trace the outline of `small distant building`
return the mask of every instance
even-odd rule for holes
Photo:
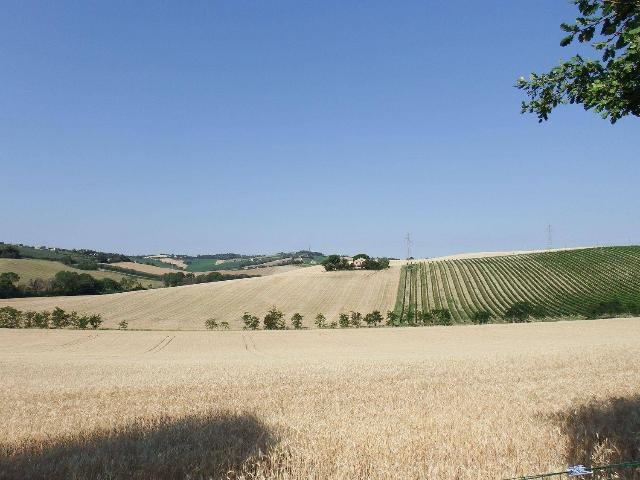
[[[354,267],[355,268],[359,268],[359,269],[363,268],[365,263],[367,259],[363,258],[359,258],[355,260],[352,263]]]

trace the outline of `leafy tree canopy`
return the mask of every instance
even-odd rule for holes
[[[578,54],[553,68],[548,73],[531,73],[529,80],[520,77],[516,86],[527,94],[529,100],[522,103],[522,113],[535,113],[540,121],[547,120],[551,111],[560,104],[582,104],[586,111],[592,109],[613,123],[625,115],[640,116],[640,0],[572,0],[581,13],[573,24],[561,23],[561,29],[567,34],[559,43],[564,48],[575,41],[590,44],[601,56],[600,60],[585,58]]]

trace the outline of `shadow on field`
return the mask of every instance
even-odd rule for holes
[[[11,452],[6,446],[0,446],[0,479],[24,479],[28,478],[53,479],[129,479],[234,478],[234,474],[242,471],[251,472],[260,460],[277,442],[262,422],[252,415],[237,415],[225,413],[217,413],[201,416],[192,416],[176,420],[165,417],[141,420],[131,425],[113,430],[78,435],[65,439],[25,446]]]
[[[559,414],[557,419],[560,423],[564,433],[568,438],[566,457],[568,464],[603,465],[615,463],[621,463],[634,460],[640,460],[640,395],[627,398],[611,398],[605,401],[592,401],[575,409]],[[640,479],[640,468],[620,470],[617,476],[611,478],[630,479]]]

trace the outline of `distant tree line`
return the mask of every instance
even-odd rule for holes
[[[145,272],[139,271],[134,269],[122,267],[114,265],[108,264],[101,264],[99,269],[103,270],[116,272],[152,280],[162,281],[162,275]]]
[[[67,312],[57,306],[53,311],[21,311],[11,307],[2,307],[0,310],[0,328],[21,328],[62,329],[66,328],[81,329],[91,328],[96,329],[101,325],[103,321],[101,315],[97,314],[79,314],[75,311]]]
[[[118,282],[110,278],[98,279],[89,274],[65,271],[60,271],[51,279],[34,279],[25,284],[18,284],[20,279],[19,275],[13,272],[5,272],[0,274],[0,298],[8,298],[42,296],[66,296],[106,294],[145,289],[140,282],[128,277],[124,277]]]
[[[21,256],[20,252],[17,248],[10,245],[0,245],[0,258],[6,258],[17,259],[21,258]]]
[[[383,325],[393,327],[398,326],[419,325],[415,322],[410,323],[406,320],[401,320],[394,311],[388,311],[385,316],[378,309],[366,314],[355,311],[339,314],[337,319],[329,321],[324,314],[318,313],[313,319],[313,324],[318,328],[345,328],[376,327]],[[304,317],[298,312],[294,313],[287,322],[286,315],[274,305],[261,320],[258,316],[246,311],[241,318],[245,330],[257,330],[261,328],[267,330],[304,329]],[[420,324],[429,325],[451,325],[451,315],[447,309],[434,311],[433,315],[420,317]],[[206,329],[229,328],[227,322],[218,323],[214,318],[206,320],[205,325]]]
[[[351,259],[338,255],[334,254],[328,256],[322,263],[326,271],[351,270],[357,269],[370,270],[381,270],[389,267],[389,259],[384,257],[380,258],[373,258],[365,254],[358,254]]]
[[[98,279],[87,273],[82,273],[66,271],[59,271],[52,279],[33,279],[25,284],[19,284],[20,276],[14,272],[8,272],[0,273],[0,298],[36,297],[45,296],[68,296],[109,294],[146,289],[137,278],[129,277],[123,277],[118,281],[108,278]],[[162,280],[167,287],[223,281],[251,277],[251,275],[244,274],[226,275],[216,272],[198,275],[191,273],[175,272],[156,277]]]
[[[129,257],[124,254],[103,252],[87,249],[66,249],[56,248],[36,247],[19,244],[15,245],[0,243],[0,258],[30,258],[55,261],[63,261],[70,265],[82,264],[87,262],[87,264],[100,263],[111,263],[131,261]],[[11,252],[8,256],[5,252],[7,251]]]
[[[223,253],[219,254],[212,254],[198,255],[194,258],[208,259],[223,260],[242,259],[246,259],[256,257],[257,255],[254,256],[250,255],[245,255],[233,253]]]
[[[246,278],[250,278],[253,276],[246,274],[223,274],[219,272],[212,272],[204,274],[195,275],[194,273],[172,272],[160,276],[165,286],[170,287],[222,281]]]

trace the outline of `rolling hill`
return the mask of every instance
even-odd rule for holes
[[[387,271],[351,271],[327,272],[320,266],[295,269],[267,276],[163,289],[96,296],[10,299],[1,301],[0,305],[10,305],[23,310],[53,309],[56,305],[67,310],[102,314],[105,319],[104,327],[115,327],[120,320],[128,320],[130,328],[147,329],[204,329],[205,319],[214,318],[219,322],[228,321],[231,328],[242,328],[241,315],[246,312],[262,317],[270,307],[276,306],[289,316],[296,312],[303,314],[305,327],[313,327],[314,316],[322,312],[329,322],[336,320],[340,313],[394,310],[404,319],[437,309],[449,309],[453,323],[468,323],[476,311],[488,311],[497,322],[515,302],[526,301],[545,310],[547,317],[583,317],[592,305],[613,300],[640,304],[640,246],[628,246],[539,251],[534,253],[512,252],[467,254],[413,262],[395,261]]]
[[[309,327],[313,326],[313,318],[319,313],[323,313],[329,321],[336,320],[339,313],[354,310],[365,313],[376,309],[385,312],[393,308],[396,298],[402,262],[398,261],[385,271],[357,271],[325,272],[322,266],[306,267],[268,276],[170,288],[106,295],[75,297],[49,297],[2,300],[0,306],[9,305],[22,310],[48,310],[58,306],[66,310],[102,314],[105,320],[104,327],[116,327],[120,320],[128,320],[130,328],[151,329],[204,329],[204,320],[213,317],[220,321],[228,321],[232,328],[241,328],[241,316],[245,311],[262,317],[270,307],[275,305],[289,316],[297,311],[305,316],[304,324]]]

